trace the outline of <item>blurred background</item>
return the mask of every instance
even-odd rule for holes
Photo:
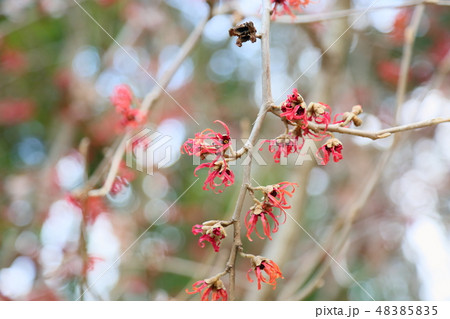
[[[208,127],[218,131],[224,130],[212,121],[221,120],[229,125],[233,139],[247,138],[261,102],[261,62],[259,41],[238,47],[228,33],[234,22],[251,21],[260,29],[260,0],[215,1],[215,14],[206,25],[199,42],[172,78],[167,90],[198,122],[199,126],[165,93],[149,113],[147,127],[170,136],[171,160],[151,175],[122,165],[118,174],[128,182],[106,196],[89,198],[85,212],[71,202],[69,194],[80,187],[101,162],[118,136],[124,134],[109,96],[117,84],[127,83],[140,100],[156,85],[150,76],[159,78],[165,73],[187,36],[208,13],[208,7],[203,0],[77,0],[86,12],[73,0],[0,0],[0,300],[76,300],[89,285],[81,300],[198,300],[198,296],[184,293],[194,282],[223,271],[232,241],[226,237],[218,254],[209,247],[200,248],[190,228],[209,219],[228,219],[232,215],[242,177],[240,165],[232,166],[237,182],[219,195],[201,189],[207,172],[199,172],[200,180],[186,191],[195,180],[193,159],[179,151],[183,141]],[[392,137],[376,141],[359,137],[337,136],[344,144],[344,160],[324,166],[317,165],[313,152],[302,157],[291,156],[287,165],[275,164],[267,149],[261,153],[268,166],[253,166],[253,176],[262,186],[286,180],[299,183],[288,218],[271,240],[243,239],[245,251],[275,260],[286,278],[278,281],[276,290],[264,288],[260,291],[244,277],[250,266],[248,260],[238,259],[237,290],[239,300],[371,300],[366,291],[377,300],[450,300],[450,146],[450,124],[445,124],[404,134],[394,146]],[[299,21],[285,15],[272,22],[271,47],[273,95],[279,105],[296,86],[307,101],[328,103],[336,114],[348,111],[357,103],[364,107],[362,130],[377,130],[396,125],[396,93],[406,28],[419,1],[377,1],[372,10],[364,13],[373,0],[314,0],[299,13]],[[441,5],[427,4],[419,25],[408,78],[406,98],[398,118],[398,125],[439,117],[450,117],[449,83],[450,7],[444,0]],[[269,113],[260,138],[271,139],[283,133],[283,124]],[[348,9],[341,17],[317,19],[322,14]],[[316,21],[296,24],[306,15],[316,16]],[[87,156],[79,147],[89,139]],[[247,198],[243,213],[252,204]],[[324,253],[323,248],[333,256],[334,262]],[[342,267],[360,284],[352,280]]]

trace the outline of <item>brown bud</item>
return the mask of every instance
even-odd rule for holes
[[[353,114],[358,115],[362,113],[363,111],[362,106],[360,105],[356,105],[352,107],[352,113],[355,113]],[[356,126],[356,123],[355,124]]]
[[[357,127],[362,125],[363,122],[359,117],[355,116],[352,120],[355,126],[357,126]]]

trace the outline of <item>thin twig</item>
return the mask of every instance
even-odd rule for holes
[[[122,137],[121,141],[114,154],[111,161],[111,165],[104,183],[100,189],[89,190],[88,195],[92,197],[99,196],[104,196],[108,194],[113,184],[121,163],[123,155],[127,142],[131,136],[131,132],[129,131]]]
[[[345,18],[363,13],[367,9],[363,8],[358,9],[348,9],[322,13],[312,14],[298,15],[294,18],[288,15],[278,17],[275,21],[276,23],[289,24],[303,24],[312,23]],[[422,4],[438,5],[445,6],[449,6],[450,2],[446,1],[426,0],[412,0],[399,4],[371,7],[366,13],[377,10],[391,9],[416,6]]]
[[[450,122],[450,118],[435,118],[429,120],[393,127],[373,132],[341,127],[338,125],[329,125],[326,131],[357,136],[368,138],[374,140],[386,138],[390,136],[394,133],[404,132],[427,127],[433,126],[441,123]],[[308,127],[316,132],[325,130],[325,126],[320,124],[310,123],[309,122]]]
[[[395,133],[404,132],[427,127],[434,126],[441,123],[450,122],[450,118],[435,118],[431,119],[422,121],[388,128],[376,131],[367,131],[356,129],[344,127],[340,126],[340,124],[333,124],[329,125],[319,124],[312,122],[308,122],[308,128],[316,132],[322,132],[338,133],[368,138],[374,140],[386,138],[390,136]],[[277,108],[271,110],[273,114],[279,116],[280,112]]]
[[[415,40],[422,16],[423,16],[425,7],[422,3],[422,5],[417,6],[414,12],[409,25],[404,32],[404,41],[403,52],[400,69],[399,81],[397,86],[396,99],[396,107],[395,120],[397,124],[399,122],[401,113],[405,99],[408,80],[409,70],[411,63],[413,51],[414,44]]]

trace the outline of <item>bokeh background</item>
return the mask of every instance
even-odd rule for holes
[[[86,174],[92,173],[121,133],[119,119],[109,99],[115,85],[127,83],[141,99],[156,85],[147,73],[158,79],[167,69],[185,39],[209,10],[203,0],[78,0],[79,4],[101,25],[101,29],[73,0],[0,0],[0,300],[77,300],[88,285],[93,285],[81,298],[87,300],[199,300],[184,291],[193,283],[223,270],[232,241],[225,238],[220,253],[214,253],[210,246],[200,248],[190,228],[208,219],[227,219],[232,213],[242,177],[240,165],[233,166],[237,182],[219,195],[201,189],[206,173],[200,172],[200,180],[178,199],[195,180],[193,159],[180,153],[180,146],[188,138],[207,127],[222,130],[212,121],[221,120],[229,125],[233,139],[246,138],[261,101],[261,63],[259,42],[238,47],[227,33],[235,21],[250,20],[260,29],[260,0],[216,1],[215,15],[207,24],[199,43],[182,64],[166,89],[198,121],[198,125],[165,93],[149,113],[147,127],[170,136],[171,161],[150,174],[122,166],[120,174],[130,182],[113,195],[91,199],[85,213],[69,202],[67,195],[84,184]],[[254,165],[253,176],[260,184],[272,184],[285,180],[299,183],[289,218],[272,239],[248,241],[243,233],[244,250],[266,256],[279,263],[285,277],[274,290],[265,288],[260,291],[244,277],[250,266],[247,260],[238,259],[238,300],[371,300],[364,289],[377,300],[450,300],[450,242],[449,231],[450,203],[450,124],[445,124],[405,134],[393,148],[393,137],[375,141],[359,137],[339,136],[344,145],[344,160],[319,167],[312,153],[306,154],[301,166],[293,155],[287,165],[276,165],[267,150],[261,152],[268,165]],[[307,101],[327,102],[335,113],[348,112],[355,103],[363,105],[363,130],[377,130],[395,125],[396,95],[405,31],[415,7],[408,1],[378,1],[374,6],[389,6],[362,14],[373,0],[315,0],[298,15],[315,15],[340,10],[351,10],[345,17],[310,23],[293,23],[291,16],[278,17],[272,24],[271,47],[273,95],[280,104],[295,85]],[[450,115],[449,87],[450,8],[448,4],[426,5],[414,45],[405,102],[398,120],[399,125]],[[265,120],[261,138],[274,138],[284,131],[279,119],[269,114]],[[89,154],[83,157],[79,143],[89,140]],[[321,57],[321,51],[327,48],[348,28],[344,35]],[[335,262],[324,254],[318,243],[334,257]],[[346,269],[360,285],[354,282],[342,268]]]

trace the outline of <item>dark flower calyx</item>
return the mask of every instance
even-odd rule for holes
[[[239,37],[236,41],[236,46],[241,47],[243,42],[251,41],[252,43],[256,42],[257,37],[256,32],[257,34],[257,31],[253,23],[253,22],[250,21],[236,26],[230,29],[229,32],[230,37],[235,36]]]

